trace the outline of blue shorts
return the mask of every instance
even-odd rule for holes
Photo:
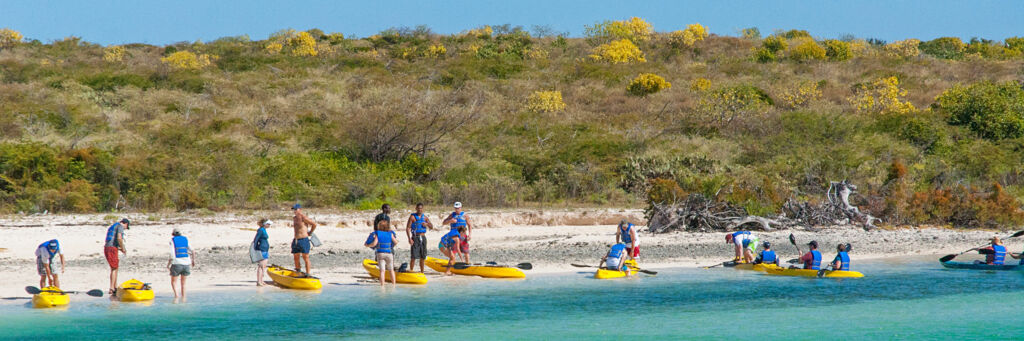
[[[264,259],[269,259],[269,255],[268,251],[261,251],[262,257]]]
[[[311,248],[311,244],[309,238],[296,239],[292,241],[292,254],[309,254]]]

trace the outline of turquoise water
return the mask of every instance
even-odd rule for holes
[[[730,269],[664,269],[655,277],[615,280],[592,280],[588,272],[533,276],[525,280],[490,280],[466,278],[435,278],[425,287],[402,286],[383,290],[376,286],[330,283],[319,294],[268,288],[261,292],[247,287],[243,293],[210,292],[192,294],[187,304],[173,304],[169,297],[159,297],[152,305],[124,304],[96,298],[76,297],[69,308],[61,310],[37,310],[14,304],[0,304],[0,338],[127,338],[131,339],[178,338],[200,339],[247,336],[376,339],[383,337],[427,339],[507,339],[596,338],[695,339],[699,338],[840,339],[1021,339],[1024,335],[1024,272],[991,273],[942,269],[934,259],[902,262],[878,262],[862,264],[857,268],[869,277],[858,279],[816,279],[769,276]]]

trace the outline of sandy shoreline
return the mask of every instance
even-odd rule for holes
[[[287,210],[272,213],[242,214],[221,214],[203,217],[173,215],[156,217],[139,214],[127,214],[135,222],[127,235],[128,257],[122,259],[120,281],[134,278],[153,283],[158,295],[170,294],[169,278],[165,268],[169,252],[170,231],[176,227],[184,231],[198,255],[198,265],[187,283],[190,291],[224,290],[255,286],[255,269],[248,259],[247,249],[254,235],[255,220],[267,215],[279,223],[269,231],[271,244],[271,263],[288,266],[292,264],[289,245],[292,236]],[[638,210],[581,209],[545,211],[468,211],[476,225],[472,247],[473,261],[496,261],[506,263],[532,262],[535,268],[527,274],[581,271],[568,263],[596,264],[614,240],[614,226],[622,217],[642,222],[642,212]],[[12,216],[0,218],[0,298],[25,297],[24,286],[38,284],[33,255],[36,246],[48,239],[59,238],[68,262],[62,282],[66,290],[107,288],[108,269],[102,254],[102,241],[106,228],[112,221],[108,215]],[[832,256],[836,243],[853,243],[855,259],[955,253],[984,244],[992,236],[1007,233],[991,231],[963,231],[935,228],[863,231],[857,228],[838,227],[810,231],[788,230],[758,233],[761,240],[771,241],[784,258],[796,257],[795,250],[786,239],[792,232],[802,244],[816,239],[827,257]],[[359,262],[372,256],[372,251],[362,246],[375,212],[334,213],[314,211],[307,213],[322,226],[316,232],[325,245],[314,249],[311,255],[315,274],[323,278],[325,283],[364,283],[369,279]],[[641,264],[647,268],[688,267],[713,264],[731,258],[731,250],[724,242],[722,233],[690,233],[648,234],[640,227]],[[428,255],[440,257],[435,245],[443,230],[428,232]],[[398,249],[396,259],[399,263],[408,261],[409,244],[404,243],[404,227],[399,234],[403,242]],[[394,212],[391,218],[404,220],[409,212]],[[1019,241],[1006,244],[1011,251],[1020,252]],[[437,225],[440,212],[427,212]]]

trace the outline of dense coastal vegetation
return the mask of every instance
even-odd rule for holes
[[[846,179],[860,187],[853,203],[890,224],[948,224],[967,227],[992,227],[1024,224],[1020,203],[1024,196],[1024,38],[904,40],[891,42],[851,37],[821,39],[799,29],[764,35],[750,28],[731,36],[711,35],[698,23],[676,32],[659,32],[639,18],[588,25],[582,38],[571,38],[541,27],[530,30],[507,26],[486,26],[451,35],[436,35],[426,28],[392,29],[364,39],[316,30],[285,30],[257,42],[244,36],[158,46],[143,44],[101,46],[73,37],[48,43],[27,39],[13,29],[0,29],[0,213],[268,208],[296,200],[313,207],[374,208],[385,202],[401,206],[417,202],[440,204],[460,200],[477,207],[544,204],[642,206],[649,201],[664,202],[699,193],[758,215],[775,215],[787,200],[821,201],[830,182]]]

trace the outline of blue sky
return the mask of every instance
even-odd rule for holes
[[[816,37],[833,38],[847,34],[890,41],[908,38],[930,39],[941,36],[978,37],[1000,40],[1012,36],[1024,36],[1024,1],[872,0],[840,1],[643,1],[540,1],[530,0],[508,1],[429,1],[423,0],[377,1],[263,1],[174,0],[170,1],[104,1],[0,0],[0,26],[16,29],[29,38],[47,42],[73,35],[99,44],[117,44],[133,42],[157,44],[199,40],[208,41],[221,37],[247,34],[253,39],[263,39],[271,33],[284,28],[306,29],[313,28],[363,37],[391,27],[426,25],[439,33],[454,33],[486,24],[513,24],[529,29],[533,25],[546,25],[557,31],[579,37],[584,26],[598,21],[639,16],[652,23],[657,31],[677,30],[695,22],[703,23],[714,34],[736,35],[741,28],[758,27],[763,33],[792,28],[806,29]]]

